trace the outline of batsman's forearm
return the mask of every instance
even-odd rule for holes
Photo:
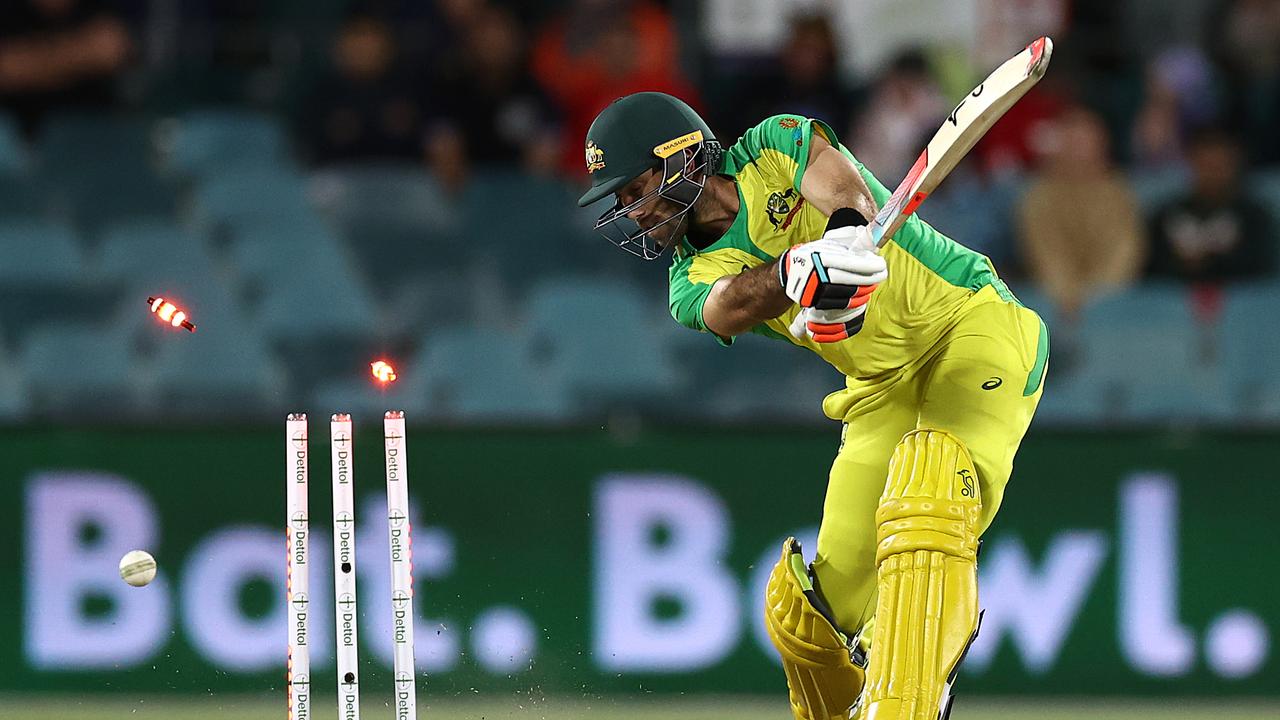
[[[703,321],[707,328],[716,334],[727,337],[745,332],[759,324],[783,314],[793,304],[779,283],[777,261],[746,270],[737,275],[720,279],[713,288],[703,307]]]
[[[820,137],[815,137],[809,165],[800,185],[801,194],[828,218],[839,208],[853,208],[869,222],[874,218],[878,210],[874,197],[853,161]]]

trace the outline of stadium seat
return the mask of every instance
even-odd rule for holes
[[[157,176],[154,167],[155,152],[150,121],[144,118],[134,118],[75,114],[51,118],[39,141],[41,158],[40,183],[45,191],[60,199],[83,227],[93,229],[113,220],[143,215],[168,215],[175,211],[177,193]]]
[[[576,205],[576,198],[567,185],[561,181],[515,173],[490,172],[476,175],[469,184],[462,202],[467,221],[463,227],[464,241],[471,252],[492,263],[502,271],[504,284],[520,294],[531,286],[531,279],[552,274],[572,272],[592,264],[590,255],[608,250],[607,243],[595,234],[591,224],[578,224],[572,210]]]
[[[1233,287],[1228,291],[1220,325],[1220,360],[1225,378],[1231,385],[1231,395],[1242,418],[1250,420],[1280,420],[1280,403],[1271,402],[1280,397],[1280,319],[1276,316],[1280,305],[1280,283],[1258,283]]]
[[[85,264],[82,249],[75,231],[65,224],[31,219],[0,223],[0,286],[45,285],[59,283],[71,284],[83,279]]]
[[[291,267],[267,277],[255,310],[256,317],[262,328],[273,338],[307,338],[338,334],[365,335],[378,330],[380,314],[378,307],[365,286],[350,266],[341,259],[318,254],[313,256],[296,257]]]
[[[44,192],[32,178],[26,175],[11,175],[0,173],[0,221],[37,219],[49,216],[55,203],[48,193]]]
[[[287,142],[279,123],[272,117],[250,111],[230,109],[203,109],[189,112],[176,119],[163,124],[159,142],[163,166],[169,172],[182,177],[203,178],[231,168],[245,167],[270,168],[288,163]]]
[[[295,173],[281,168],[241,168],[229,169],[205,179],[195,187],[191,220],[199,227],[213,231],[240,221],[274,218],[286,221],[311,212],[303,179]]]
[[[32,329],[21,348],[23,372],[30,395],[33,412],[37,414],[59,414],[65,417],[89,418],[126,415],[137,406],[138,391],[142,377],[130,336],[102,323],[66,323],[54,322]]]
[[[152,123],[148,118],[117,116],[95,113],[70,113],[51,117],[41,133],[38,142],[42,168],[58,176],[69,176],[78,172],[108,172],[118,174],[151,170],[155,152]]]
[[[112,307],[120,289],[94,282],[88,270],[77,234],[65,224],[33,220],[0,221],[0,322],[10,343],[19,344],[28,331],[45,322],[97,322]]]
[[[296,271],[301,263],[327,268],[337,265],[349,265],[342,243],[323,221],[310,212],[291,217],[244,218],[233,225],[227,236],[227,255],[235,272],[248,282],[269,282],[282,275]]]
[[[672,397],[671,411],[680,417],[753,424],[776,421],[821,425],[827,422],[820,406],[826,395],[843,387],[844,379],[840,373],[814,354],[787,341],[750,335],[739,336],[730,348],[719,347],[712,337],[679,328],[696,341],[696,345],[683,345],[677,372],[684,381],[683,390]]]
[[[1081,427],[1094,425],[1107,421],[1106,409],[1098,399],[1099,391],[1091,377],[1082,377],[1077,368],[1064,368],[1063,372],[1056,369],[1051,356],[1048,370],[1045,375],[1042,395],[1033,422],[1038,425],[1076,426]]]
[[[232,417],[258,414],[267,409],[277,409],[285,403],[279,402],[286,388],[284,372],[271,355],[263,338],[251,325],[229,326],[207,323],[196,332],[176,334],[156,344],[148,379],[152,409],[166,417],[200,418],[219,414]]]
[[[24,142],[19,132],[16,122],[8,114],[0,114],[0,176],[16,176],[23,175],[28,170],[30,158]]]
[[[303,397],[319,384],[363,371],[370,355],[384,335],[381,308],[333,238],[326,232],[304,239],[311,246],[283,238],[278,245],[249,243],[240,249],[252,248],[263,253],[262,264],[247,275],[253,282],[249,293],[252,297],[251,312],[254,324],[263,331],[273,351],[287,366],[293,392]],[[237,255],[242,263],[246,256],[242,253]]]
[[[455,229],[460,220],[459,211],[431,175],[418,164],[380,164],[345,167],[323,170],[312,175],[309,181],[310,193],[319,209],[330,216],[343,228],[352,231],[359,231],[361,223],[388,219],[405,225],[439,229]]]
[[[1164,205],[1174,199],[1189,188],[1189,179],[1185,171],[1167,169],[1163,170],[1132,171],[1128,176],[1129,183],[1144,217],[1149,218]]]
[[[310,180],[310,194],[319,210],[341,236],[352,257],[383,303],[395,309],[394,317],[415,317],[465,309],[464,318],[479,306],[477,296],[491,297],[496,280],[488,283],[476,276],[480,253],[463,241],[459,231],[465,219],[456,204],[418,164],[388,165],[338,168],[315,173]]]
[[[1209,345],[1208,328],[1198,325],[1189,305],[1187,291],[1175,286],[1149,285],[1113,294],[1084,307],[1077,337],[1081,354],[1074,381],[1080,383],[1080,394],[1100,406],[1104,418],[1130,422],[1199,421],[1217,419],[1229,412],[1230,398],[1224,390]]]
[[[27,386],[17,359],[12,357],[0,345],[0,423],[9,423],[22,420],[28,408],[28,395]]]
[[[570,400],[558,378],[542,373],[532,358],[526,335],[506,332],[498,328],[455,326],[431,333],[424,337],[418,361],[412,365],[407,389],[423,398],[422,403],[431,418],[446,420],[502,422],[554,421],[567,419],[571,412]]]
[[[99,276],[117,281],[137,282],[150,278],[161,279],[178,275],[210,272],[213,261],[202,239],[171,221],[163,218],[146,218],[110,224],[101,234],[97,246],[95,267]]]
[[[1280,231],[1280,170],[1271,169],[1252,173],[1246,181],[1246,187],[1258,201],[1264,205],[1269,212],[1273,236]]]
[[[595,279],[567,276],[540,281],[530,292],[527,304],[528,328],[537,350],[546,356],[548,373],[567,385],[583,400],[593,405],[608,404],[614,400],[655,401],[679,389],[682,380],[666,342],[667,334],[657,329],[657,323],[669,323],[665,297],[649,299],[627,286]]]

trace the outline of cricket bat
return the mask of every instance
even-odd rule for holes
[[[1048,36],[1035,40],[1021,52],[1005,62],[963,98],[950,114],[919,156],[908,173],[870,224],[869,228],[877,249],[887,242],[909,217],[1003,114],[1044,76],[1054,47]]]

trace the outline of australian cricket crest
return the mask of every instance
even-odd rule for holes
[[[596,143],[592,140],[588,139],[585,148],[585,160],[588,173],[592,173],[605,167],[604,155],[603,150],[597,147]]]
[[[775,230],[786,229],[789,225],[795,210],[803,203],[803,199],[793,187],[784,191],[772,193],[768,198],[766,205],[766,213],[771,224]]]

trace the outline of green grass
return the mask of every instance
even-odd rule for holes
[[[424,720],[588,720],[789,720],[784,700],[724,698],[683,701],[666,699],[595,700],[514,698],[507,701],[419,701],[419,716]],[[282,698],[265,699],[260,696],[178,699],[157,696],[135,700],[89,697],[57,698],[0,696],[0,717],[12,720],[281,720],[286,716]],[[951,720],[1145,720],[1271,720],[1280,716],[1280,703],[1187,701],[1125,702],[1090,700],[998,701],[966,698],[955,707]],[[364,702],[361,717],[377,720],[391,717],[390,709],[380,703]],[[331,720],[337,716],[331,703],[325,707],[316,706],[315,720]]]

